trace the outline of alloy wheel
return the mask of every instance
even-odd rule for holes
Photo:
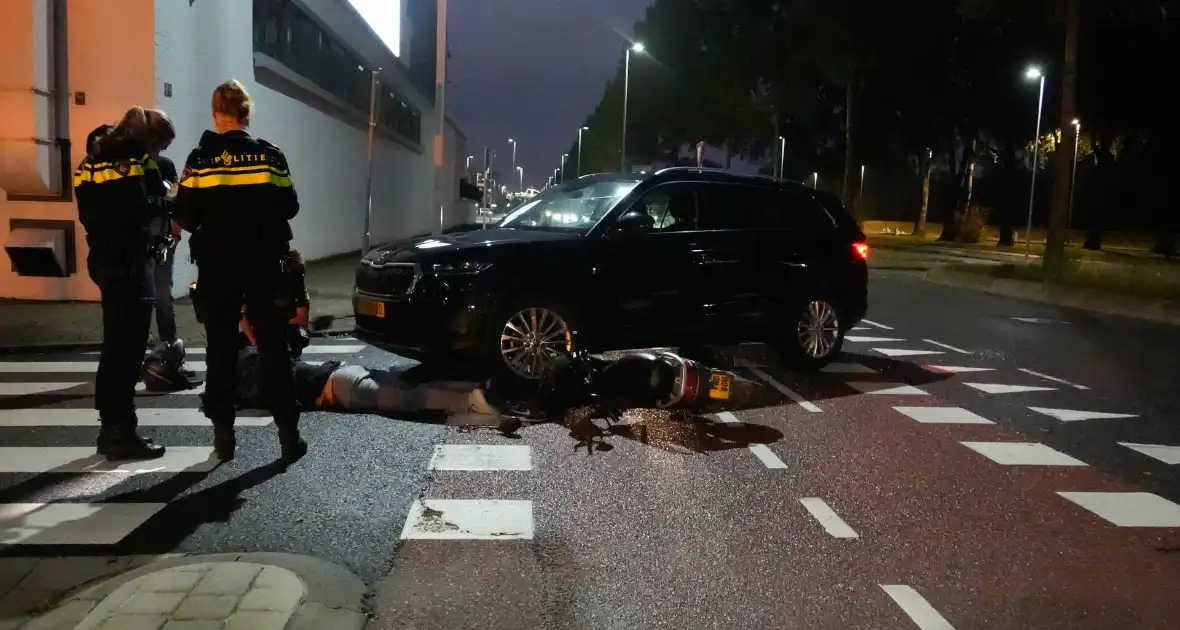
[[[839,323],[836,311],[829,302],[821,300],[813,300],[806,305],[797,322],[797,338],[803,353],[810,359],[823,359],[833,352],[839,338]]]
[[[528,379],[537,379],[542,377],[555,358],[572,349],[572,335],[567,322],[555,312],[542,307],[529,307],[519,311],[508,319],[501,333],[500,348],[503,362],[515,375]]]

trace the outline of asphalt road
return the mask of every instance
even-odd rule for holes
[[[1180,447],[1179,330],[959,290],[886,274],[873,278],[869,322],[851,333],[842,365],[823,375],[794,375],[757,347],[739,349],[745,375],[773,384],[756,406],[690,423],[652,412],[637,412],[613,430],[581,421],[527,426],[516,436],[365,416],[310,413],[303,422],[313,452],[281,475],[265,467],[276,452],[272,426],[243,426],[237,460],[208,474],[186,470],[137,474],[4,472],[33,465],[22,450],[0,473],[0,555],[56,555],[163,552],[282,551],[315,555],[354,569],[375,588],[373,629],[398,628],[955,628],[1180,628],[1180,477],[1177,451],[1121,443]],[[75,399],[0,395],[0,412],[26,409],[22,427],[0,415],[0,448],[90,446],[94,427],[48,426],[49,409],[89,407],[83,386]],[[36,544],[127,530],[117,519],[90,515],[90,531],[79,533],[61,518],[12,505],[60,503],[165,505],[115,544]],[[10,362],[95,360],[66,354],[54,357],[3,357],[0,384],[90,379],[81,374],[2,372]],[[169,445],[206,445],[210,430],[195,426],[144,427]],[[317,355],[382,366],[399,360],[368,347],[358,355]],[[196,408],[195,397],[144,397],[144,407]]]

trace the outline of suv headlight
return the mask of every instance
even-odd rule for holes
[[[489,268],[493,264],[485,262],[460,262],[456,263],[439,263],[428,265],[428,271],[433,274],[438,275],[463,275],[476,274]]]

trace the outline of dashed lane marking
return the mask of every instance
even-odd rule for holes
[[[862,319],[861,322],[867,324],[876,328],[887,330],[893,330],[893,327],[870,320],[866,319]]]
[[[928,392],[911,385],[900,383],[860,382],[848,382],[848,385],[859,392],[870,395],[897,395],[928,396]]]
[[[897,406],[894,410],[920,423],[927,424],[982,424],[989,425],[995,423],[990,420],[961,407],[913,407]]]
[[[941,342],[935,340],[929,339],[924,339],[922,340],[933,345],[941,347],[958,353],[965,354],[972,354],[972,352]]]
[[[802,408],[810,412],[817,413],[822,412],[821,408],[805,399],[800,395],[784,385],[759,368],[752,366],[746,366],[750,371],[784,395],[796,403]]]
[[[1031,407],[1030,405],[1029,409],[1035,412],[1050,416],[1064,422],[1069,422],[1100,419],[1121,419],[1134,418],[1139,417],[1135,414],[1101,412],[1082,410],[1058,409],[1053,408]]]
[[[952,625],[912,587],[905,585],[892,585],[883,584],[879,585],[910,618],[920,630],[955,630]]]
[[[526,445],[484,445],[462,444],[445,444],[436,446],[428,469],[445,471],[532,471],[530,446]]]
[[[1128,448],[1169,465],[1175,465],[1180,464],[1180,446],[1166,445],[1146,444],[1123,442],[1119,442],[1120,445]]]
[[[787,469],[786,465],[766,444],[750,444],[747,448],[752,453],[769,469]],[[731,412],[720,412],[715,415],[720,421],[731,424],[739,422],[738,418]]]
[[[904,339],[887,337],[859,336],[847,335],[843,339],[847,342],[854,343],[885,343],[906,341]]]
[[[1081,390],[1088,390],[1088,387],[1070,382],[1060,378],[1055,377],[1028,369],[1024,368],[1018,368],[1021,372],[1053,382],[1066,385]]]
[[[921,366],[924,370],[937,373],[947,373],[951,374],[958,373],[966,373],[977,372],[994,371],[994,368],[967,366],[956,366],[942,365],[926,364]]]
[[[1056,388],[1051,387],[1016,385],[993,383],[981,383],[965,382],[964,385],[988,394],[1005,394],[1048,391],[1054,391]]]
[[[1087,464],[1066,454],[1040,443],[1012,442],[960,442],[965,446],[973,450],[994,462],[1001,465],[1030,466],[1087,466]]]
[[[918,350],[898,348],[872,348],[873,351],[888,357],[899,357],[914,356],[935,355],[946,354],[942,351]]]
[[[858,534],[829,506],[820,498],[801,498],[800,502],[822,527],[832,536],[836,538],[858,538]]]
[[[75,374],[96,373],[98,368],[98,361],[11,361],[7,362],[0,362],[0,373],[16,374],[37,373],[64,373]],[[195,372],[206,372],[206,364],[202,361],[188,361],[187,366]],[[305,361],[311,365],[322,365],[324,361]]]
[[[1115,525],[1122,527],[1180,527],[1180,505],[1154,494],[1145,492],[1058,492],[1059,495]]]
[[[402,540],[531,540],[534,536],[534,523],[532,502],[527,500],[414,500],[401,534]]]

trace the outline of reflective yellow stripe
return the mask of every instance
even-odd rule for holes
[[[141,165],[132,165],[126,174],[119,173],[116,169],[112,168],[100,169],[91,169],[83,168],[76,172],[74,178],[74,186],[77,186],[85,182],[99,184],[130,177],[143,176],[145,173],[145,167]]]
[[[181,187],[196,189],[210,188],[220,186],[265,185],[272,185],[282,187],[292,187],[292,181],[287,172],[274,169],[259,170],[255,168],[253,172],[240,173],[224,172],[224,169],[217,169],[222,172],[206,174],[200,174],[195,172],[189,177],[181,182]]]
[[[203,175],[224,173],[251,172],[265,169],[281,176],[289,176],[289,171],[286,169],[281,169],[264,162],[245,166],[236,166],[230,167],[222,166],[218,166],[206,168],[198,168],[190,169],[191,174],[196,175]]]

